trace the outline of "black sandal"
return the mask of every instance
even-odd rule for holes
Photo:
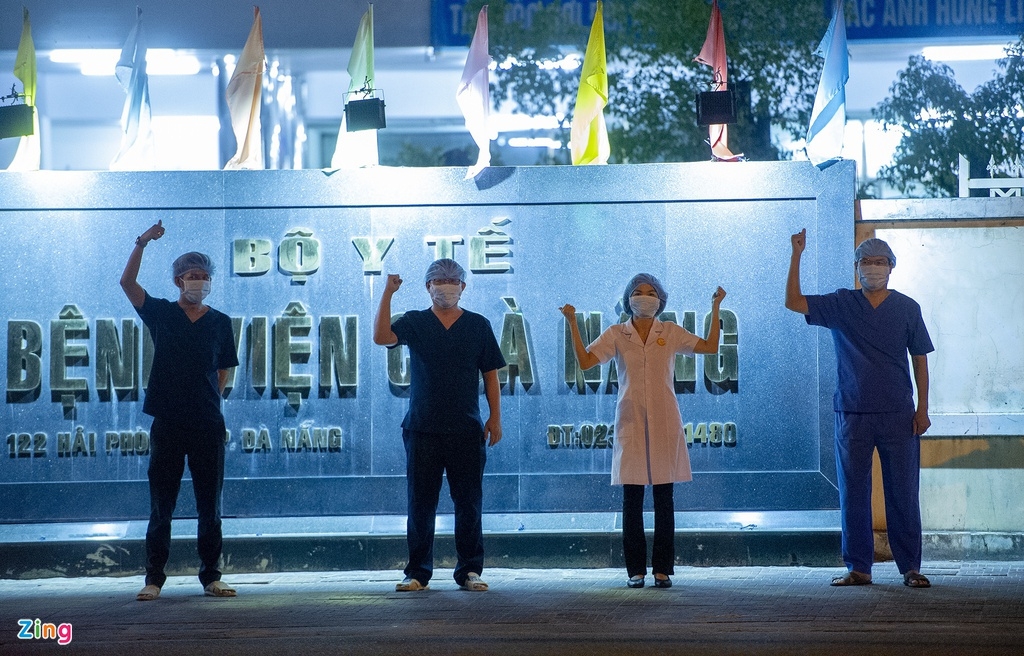
[[[850,570],[845,576],[832,578],[830,585],[836,587],[866,585],[870,585],[872,582],[871,575]]]
[[[904,585],[913,588],[927,588],[931,587],[929,579],[916,571],[911,571],[904,574]]]

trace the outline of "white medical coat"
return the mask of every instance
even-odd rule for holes
[[[610,326],[587,349],[603,363],[615,358],[619,388],[615,419],[611,484],[653,485],[692,480],[691,472],[680,412],[674,389],[674,368],[676,353],[692,355],[700,338],[676,324],[655,319],[645,344],[641,339],[631,321]]]

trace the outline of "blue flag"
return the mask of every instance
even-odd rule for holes
[[[127,95],[121,119],[122,131],[122,140],[120,150],[110,165],[111,169],[133,170],[153,168],[151,109],[146,66],[146,47],[143,35],[141,12],[141,8],[137,8],[137,21],[130,33],[123,47],[115,69],[115,76]]]
[[[846,120],[845,97],[845,85],[849,78],[849,65],[843,0],[836,0],[832,19],[816,54],[824,57],[824,64],[811,115],[810,123],[807,133],[805,150],[811,162],[818,165],[828,160],[840,157]]]

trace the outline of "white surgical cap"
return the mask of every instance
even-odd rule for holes
[[[665,307],[668,299],[668,295],[661,283],[657,278],[650,274],[644,273],[640,273],[633,277],[626,286],[623,298],[623,306],[624,310],[627,314],[632,315],[632,310],[629,303],[629,298],[637,287],[642,284],[648,284],[652,286],[660,300],[660,304],[656,314],[661,314]]]
[[[214,265],[211,259],[207,255],[197,252],[190,252],[182,255],[175,260],[172,265],[173,277],[176,278],[184,274],[189,271],[197,269],[204,271],[212,277],[214,274]]]
[[[428,268],[425,277],[425,282],[441,279],[457,279],[461,282],[465,282],[466,278],[466,273],[462,266],[453,260],[448,258],[444,258],[434,261]]]
[[[865,257],[885,257],[889,260],[890,266],[895,267],[896,263],[896,258],[888,244],[883,240],[876,238],[870,238],[863,241],[857,248],[855,252],[855,260],[858,261]]]

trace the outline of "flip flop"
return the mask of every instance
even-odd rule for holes
[[[428,590],[430,586],[423,584],[416,579],[411,577],[407,577],[400,583],[396,584],[395,592],[412,592]]]
[[[835,587],[869,585],[873,582],[870,575],[854,571],[850,571],[845,576],[833,578],[830,585]]]
[[[236,590],[219,580],[209,583],[204,589],[204,593],[206,596],[226,598],[229,597],[234,597],[237,595]]]
[[[161,588],[155,585],[149,584],[144,587],[136,596],[137,601],[151,601],[157,599],[161,593]]]
[[[913,588],[927,588],[932,587],[928,578],[915,571],[909,571],[904,576],[904,585]]]
[[[478,574],[470,572],[467,576],[464,582],[460,586],[461,590],[474,591],[487,591],[489,588],[488,584],[482,580]]]

